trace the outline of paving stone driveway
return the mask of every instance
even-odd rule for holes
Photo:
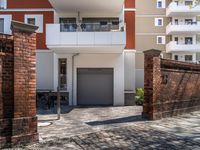
[[[167,149],[200,150],[200,111],[177,117],[165,119],[157,121],[151,122],[143,120],[140,115],[142,110],[142,107],[110,107],[106,108],[76,108],[72,110],[68,114],[63,114],[61,120],[57,121],[53,121],[53,124],[47,127],[39,127],[39,131],[41,140],[39,144],[29,146],[24,149],[59,149],[80,150],[78,149],[91,150],[102,149],[109,150],[113,150],[140,149]],[[40,115],[39,118],[41,120],[50,119],[50,120],[55,118],[55,115],[46,115],[44,116]]]

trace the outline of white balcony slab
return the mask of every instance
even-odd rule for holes
[[[105,32],[61,32],[60,29],[60,25],[58,24],[47,24],[46,29],[46,39],[47,47],[52,50],[61,52],[74,53],[119,53],[123,52],[124,49],[126,44],[126,34],[124,31],[110,32],[111,31]]]
[[[171,42],[166,45],[166,49],[167,53],[178,52],[195,52],[193,53],[198,52],[200,52],[200,45],[199,43],[195,44],[190,44],[192,45],[188,44],[177,44],[177,42],[173,41]]]
[[[110,32],[98,32],[100,33],[95,33],[95,45],[110,45],[112,42],[112,36],[111,38],[112,33]]]
[[[123,32],[113,32],[112,37],[112,44],[121,45],[125,44],[126,42],[126,34]]]
[[[118,13],[122,11],[124,3],[124,0],[49,0],[49,1],[54,8],[55,8],[57,12],[78,12],[78,11],[82,13],[106,13]]]
[[[60,40],[61,41],[57,41],[62,45],[76,45],[77,41],[77,33],[75,32],[59,32],[61,33],[57,36],[61,38],[59,38]]]
[[[166,10],[166,15],[169,17],[179,17],[183,16],[184,17],[189,16],[193,17],[191,16],[196,16],[200,15],[200,5],[194,6],[178,5],[174,2],[171,2],[167,9]]]
[[[166,34],[170,35],[174,35],[175,33],[175,35],[188,34],[195,34],[200,33],[200,22],[197,22],[197,24],[187,24],[189,25],[183,24],[178,24],[180,25],[172,24],[170,23],[166,28]]]
[[[95,32],[78,32],[77,35],[78,33],[77,37],[78,41],[77,39],[77,45],[84,45],[82,46],[87,45],[94,45],[95,37]]]

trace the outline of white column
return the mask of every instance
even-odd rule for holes
[[[130,91],[135,92],[135,69],[136,71],[135,66],[135,52],[137,51],[133,50],[125,50],[124,53],[124,68],[125,72],[124,70],[125,74],[125,91]]]

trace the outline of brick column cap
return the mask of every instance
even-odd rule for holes
[[[11,30],[13,31],[14,30],[18,30],[22,32],[27,32],[32,33],[36,32],[36,31],[38,28],[39,27],[34,25],[28,24],[26,24],[22,22],[17,21],[13,21],[12,19],[11,24]]]
[[[162,51],[161,50],[151,49],[149,50],[143,51],[144,54],[152,53],[150,54],[154,53],[157,54],[161,54]]]

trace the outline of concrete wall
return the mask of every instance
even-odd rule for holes
[[[150,0],[152,1],[146,0],[136,0],[136,8],[137,10],[136,15],[139,14],[143,14],[143,15],[147,14],[152,15],[158,15],[163,14],[163,16],[166,12],[164,8],[162,9],[159,8],[158,10],[156,6],[157,6],[156,2],[157,4],[157,0]],[[166,8],[169,4],[171,0],[166,0],[165,3]]]

